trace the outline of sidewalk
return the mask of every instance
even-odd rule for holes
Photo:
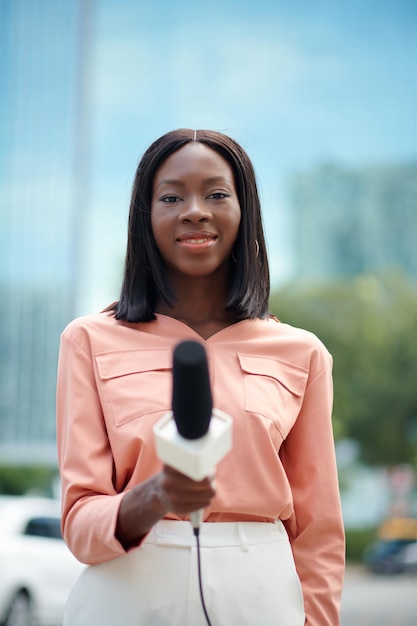
[[[417,576],[379,576],[371,574],[364,568],[360,566],[348,566],[346,576],[342,602],[342,613],[341,626],[417,626]]]

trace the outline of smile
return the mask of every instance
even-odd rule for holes
[[[179,244],[201,245],[213,242],[217,240],[217,235],[210,233],[201,233],[200,234],[194,233],[188,233],[181,236],[176,239]]]
[[[193,244],[202,244],[208,242],[206,241],[211,241],[214,239],[212,238],[201,238],[197,239],[193,239],[179,240],[181,244],[183,241],[184,243]]]
[[[197,253],[202,253],[207,250],[211,249],[211,248],[215,243],[217,239],[217,236],[207,234],[198,236],[189,234],[190,236],[186,235],[177,239],[177,244],[181,246],[183,249],[196,252]]]

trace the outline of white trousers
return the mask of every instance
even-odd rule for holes
[[[201,602],[199,590],[196,540],[189,522],[161,520],[150,532],[140,547],[114,560],[97,565],[87,566],[70,594],[63,626],[207,626]],[[235,522],[229,523],[202,523],[200,531],[202,582],[205,603],[212,626],[304,626],[305,620],[302,591],[287,534],[282,523]]]

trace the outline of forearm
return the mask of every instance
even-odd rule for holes
[[[338,626],[340,622],[340,606],[344,575],[344,533],[343,526],[338,515],[334,515],[333,520],[331,516],[315,522],[293,541],[292,546],[297,570],[303,589],[307,626]]]

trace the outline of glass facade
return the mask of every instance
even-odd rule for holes
[[[51,0],[3,0],[0,4],[0,136],[0,244],[1,254],[0,273],[1,315],[0,332],[0,461],[55,461],[55,400],[56,368],[60,332],[74,315],[80,250],[81,221],[86,209],[81,202],[87,185],[87,140],[83,133],[87,108],[86,83],[89,43],[88,32],[92,3],[79,0],[58,3]]]
[[[413,163],[401,165],[363,167],[354,169],[333,165],[323,166],[295,178],[293,188],[293,203],[295,243],[297,262],[297,276],[304,279],[325,279],[391,269],[400,269],[412,280],[417,280],[417,248],[415,244],[415,235],[417,228],[417,166]]]

